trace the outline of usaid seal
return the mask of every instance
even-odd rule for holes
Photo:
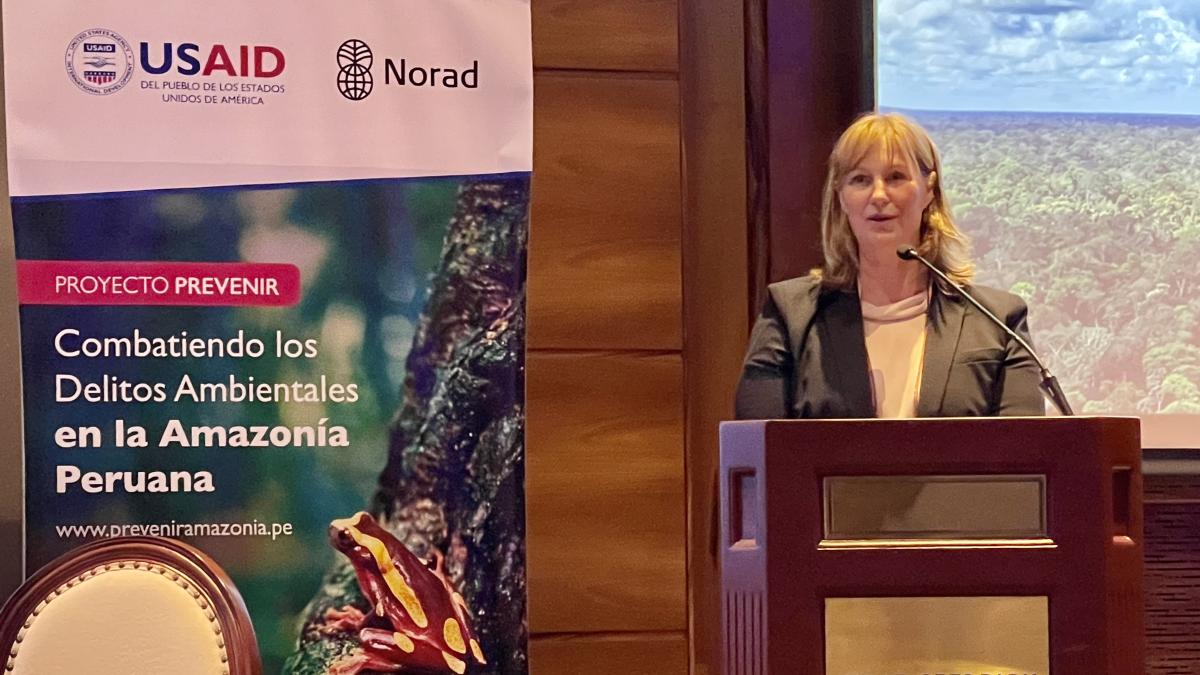
[[[96,28],[81,32],[71,40],[66,50],[65,59],[66,70],[72,81],[82,90],[92,95],[106,95],[114,93],[124,87],[132,78],[134,62],[132,50],[124,38],[111,30]]]
[[[351,39],[342,43],[337,50],[337,60],[339,68],[337,83],[339,91],[345,98],[355,101],[364,99],[371,93],[373,86],[373,79],[370,71],[373,61],[373,55],[368,45],[361,40]]]

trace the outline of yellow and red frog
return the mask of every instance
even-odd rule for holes
[[[443,557],[435,549],[433,561],[427,562],[416,556],[364,511],[352,517],[333,521],[329,530],[330,542],[351,561],[363,594],[373,609],[368,616],[352,606],[327,612],[325,630],[357,629],[362,649],[330,667],[330,675],[353,675],[361,671],[464,674],[470,660],[482,665],[486,660],[470,624],[468,607],[462,596],[453,589],[445,574]]]

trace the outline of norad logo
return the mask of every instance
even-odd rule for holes
[[[384,84],[405,87],[455,89],[477,89],[479,85],[479,60],[473,60],[468,64],[434,65],[403,58],[398,59],[384,58]],[[364,40],[350,39],[342,42],[337,51],[338,74],[337,81],[339,91],[347,100],[358,101],[367,98],[372,92],[375,82],[372,72],[374,53]]]
[[[478,77],[479,61],[474,59],[469,66],[454,67],[446,65],[436,66],[411,62],[406,58],[401,58],[398,63],[392,59],[385,57],[384,64],[385,68],[384,77],[385,84],[403,86],[453,89],[461,88],[468,89],[478,89]]]
[[[373,86],[373,79],[370,71],[373,61],[373,55],[371,49],[363,40],[351,39],[342,43],[337,50],[337,60],[339,68],[337,83],[340,93],[346,98],[353,101],[363,100],[371,93]]]

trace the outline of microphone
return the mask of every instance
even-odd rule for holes
[[[998,318],[962,287],[951,279],[942,271],[922,256],[912,246],[900,246],[895,253],[903,260],[916,260],[924,265],[939,278],[953,288],[966,299],[977,309],[1000,328],[1030,354],[1039,368],[1041,377],[1040,388],[1062,414],[1068,416],[1075,415],[1057,379],[1048,369],[1028,342]]]

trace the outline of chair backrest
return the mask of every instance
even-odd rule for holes
[[[253,628],[244,604],[232,582],[216,562],[190,545],[162,537],[125,537],[100,540],[75,549],[54,560],[25,582],[0,610],[0,661],[3,675],[65,675],[85,672],[94,675],[261,675],[261,663]]]

